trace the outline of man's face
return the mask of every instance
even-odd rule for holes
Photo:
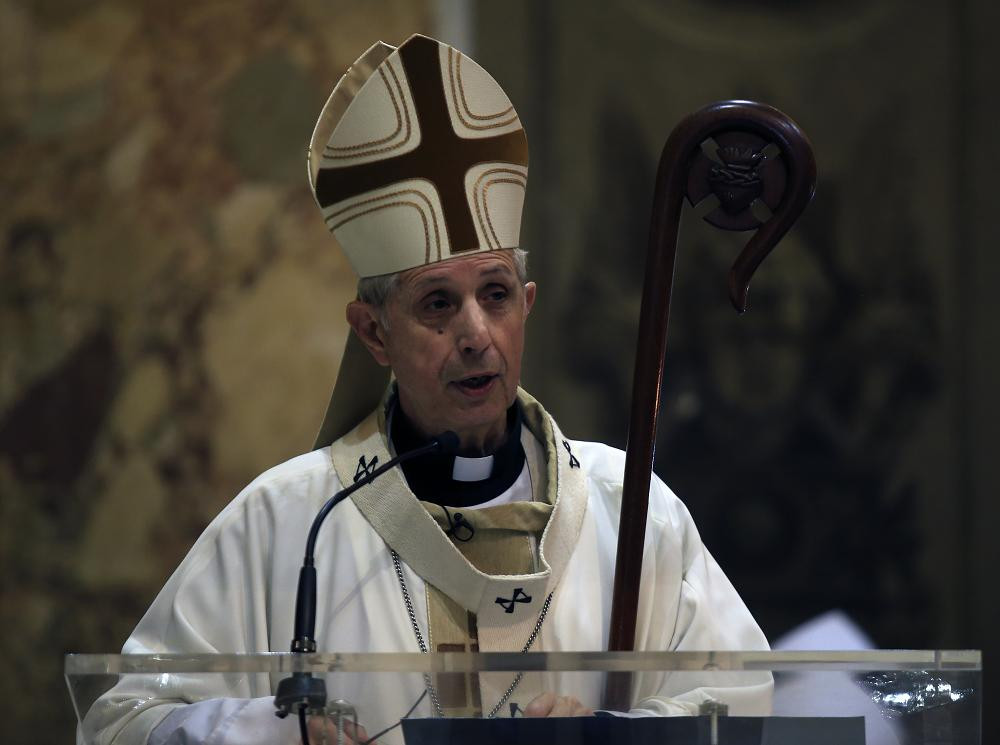
[[[488,452],[502,444],[506,428],[506,411],[513,402],[519,381],[526,318],[534,301],[535,284],[520,285],[511,250],[501,250],[416,268],[402,273],[399,286],[385,307],[386,329],[377,323],[370,307],[356,301],[348,309],[348,319],[381,365],[390,365],[397,379],[400,405],[421,432],[429,436],[451,429],[460,436],[463,452]],[[370,314],[370,320],[355,323]]]

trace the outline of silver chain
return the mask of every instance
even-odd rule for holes
[[[546,598],[535,625],[525,645],[521,651],[522,653],[527,653],[540,631],[543,622],[546,616],[552,597],[552,592]],[[523,671],[517,673],[514,680],[497,703],[490,712],[487,718],[494,718],[501,708],[508,700],[522,679],[524,674]]]
[[[395,571],[400,584],[404,602],[421,653],[427,653],[428,650],[418,625],[412,602],[404,579],[401,562],[398,555],[394,550],[390,549]],[[537,638],[547,614],[552,597],[551,592],[545,600],[534,627],[520,653],[527,653]],[[523,678],[524,672],[517,673],[512,683],[489,713],[486,718],[494,718],[503,706],[509,699]],[[438,716],[443,717],[443,712],[429,674],[424,673],[424,677],[426,686]]]
[[[395,570],[402,592],[404,604],[415,634],[419,649],[423,653],[428,653],[428,649],[418,626],[414,609],[403,575],[401,563],[397,553],[390,549]],[[438,717],[444,717],[443,710],[439,702],[436,690],[433,684],[429,673],[424,673],[423,676],[426,690],[429,694],[434,708]]]

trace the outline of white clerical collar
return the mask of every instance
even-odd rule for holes
[[[484,457],[473,458],[469,457],[455,456],[452,472],[452,477],[454,481],[469,482],[483,481],[491,476],[495,456],[491,454]]]

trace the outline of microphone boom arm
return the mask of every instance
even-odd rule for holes
[[[434,452],[452,453],[458,450],[459,438],[454,432],[448,431],[433,438],[426,445],[396,456],[335,494],[326,501],[314,519],[307,538],[303,565],[300,570],[296,599],[294,634],[290,649],[294,653],[312,653],[316,651],[315,631],[317,588],[317,576],[314,561],[315,546],[319,530],[325,519],[337,504],[387,471],[405,461]],[[297,672],[279,682],[275,695],[276,716],[283,718],[294,712],[298,715],[304,745],[309,745],[304,716],[308,713],[324,711],[326,703],[326,688],[324,679],[314,677],[308,672]]]

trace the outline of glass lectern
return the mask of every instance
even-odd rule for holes
[[[384,745],[562,743],[682,743],[697,745],[980,745],[981,656],[978,651],[816,652],[580,652],[532,653],[168,655],[67,655],[64,670],[79,722],[78,740],[87,743],[144,743],[166,717],[202,710],[216,712],[213,726],[225,727],[224,716],[241,718],[239,726],[226,734],[226,742],[277,742],[298,743],[298,722],[275,717],[272,696],[280,680],[296,675],[323,679],[327,702],[308,715],[319,740],[351,742],[355,720],[371,740]],[[574,696],[596,710],[594,716],[539,719],[524,716],[525,696],[540,689]],[[634,708],[628,712],[601,712],[600,701],[607,675],[630,675]],[[505,691],[516,679],[519,683],[498,708],[487,697],[489,691]]]

